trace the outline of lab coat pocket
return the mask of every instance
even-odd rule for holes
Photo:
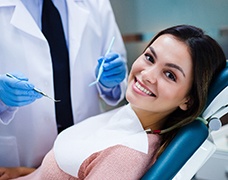
[[[17,142],[16,138],[13,136],[0,136],[0,167],[5,167],[20,166],[19,159],[18,151]]]

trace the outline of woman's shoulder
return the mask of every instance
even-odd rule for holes
[[[119,145],[112,146],[100,151],[93,154],[86,159],[80,167],[79,176],[84,178],[88,176],[92,178],[97,178],[101,179],[105,177],[109,179],[114,179],[119,177],[121,179],[140,179],[149,167],[153,164],[156,159],[155,155],[156,153],[156,148],[149,150],[148,154],[142,152],[126,146],[118,144]],[[149,144],[153,138],[156,142],[160,139],[155,136],[150,136]]]

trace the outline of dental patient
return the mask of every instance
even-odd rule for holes
[[[200,115],[205,105],[209,85],[214,76],[225,67],[226,61],[225,55],[217,42],[207,35],[200,29],[196,27],[187,25],[180,25],[165,29],[158,33],[151,41],[140,56],[136,59],[131,69],[128,80],[128,87],[126,93],[126,97],[128,104],[100,115],[92,117],[73,126],[60,133],[55,142],[53,148],[45,157],[41,166],[30,174],[26,175],[26,168],[22,167],[25,176],[21,176],[20,171],[12,178],[19,177],[20,180],[29,180],[70,179],[80,180],[84,179],[95,180],[139,180],[144,174],[153,164],[164,149],[174,136],[179,128],[189,123]]]

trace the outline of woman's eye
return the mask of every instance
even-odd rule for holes
[[[154,59],[153,56],[149,55],[151,54],[146,53],[145,56],[146,59],[152,63],[154,63]]]
[[[171,72],[167,71],[166,73],[165,71],[165,75],[170,79],[175,82],[176,82],[176,76]]]

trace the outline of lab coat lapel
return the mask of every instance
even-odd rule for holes
[[[83,0],[67,0],[68,9],[69,17],[68,21],[69,27],[69,54],[72,67],[73,67],[74,63],[78,53],[78,51],[80,48],[81,40],[82,42],[83,33],[87,23],[89,14],[88,10],[83,8]]]
[[[9,1],[8,6],[15,6],[15,9],[12,16],[11,20],[11,24],[19,29],[24,32],[33,36],[39,38],[43,40],[45,40],[45,39],[37,24],[36,23],[33,18],[28,11],[21,1],[16,1],[16,0],[14,1]]]

